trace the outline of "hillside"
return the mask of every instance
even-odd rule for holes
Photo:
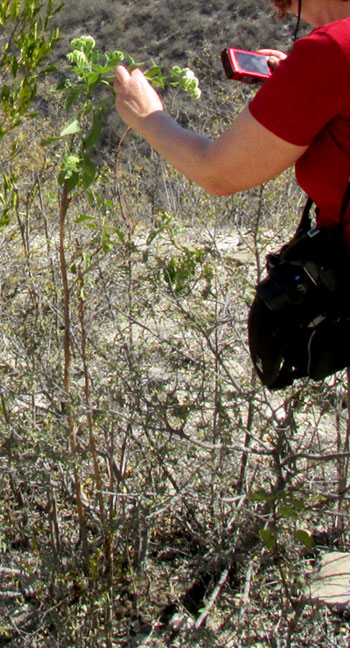
[[[291,31],[295,21],[291,17],[282,22],[273,18],[275,11],[271,0],[237,0],[228,4],[220,0],[209,5],[194,0],[180,0],[174,3],[167,0],[141,0],[137,4],[116,0],[102,0],[97,3],[92,3],[87,0],[78,0],[74,2],[67,2],[57,21],[60,27],[62,36],[61,49],[64,51],[71,37],[84,33],[91,33],[96,39],[100,48],[125,50],[137,60],[143,60],[145,56],[153,58],[163,64],[175,63],[182,65],[201,56],[202,51],[208,48],[214,53],[213,67],[216,71],[215,60],[224,46],[231,44],[249,49],[266,46],[285,48],[290,46]]]
[[[120,0],[102,0],[93,4],[87,0],[68,0],[57,20],[61,34],[61,40],[55,51],[58,58],[62,59],[68,50],[71,39],[87,32],[96,39],[99,49],[104,50],[120,49],[138,61],[148,61],[152,58],[159,64],[166,67],[175,64],[192,67],[202,82],[205,100],[210,100],[211,89],[207,94],[206,82],[210,79],[210,86],[214,90],[227,84],[220,61],[220,53],[225,46],[230,45],[253,50],[264,47],[272,47],[288,51],[291,46],[295,19],[290,16],[282,21],[276,19],[276,12],[271,0],[237,0],[228,4],[220,0],[209,5],[195,0],[181,0],[174,2],[167,0],[140,0],[137,4]]]

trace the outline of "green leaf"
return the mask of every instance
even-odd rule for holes
[[[160,233],[162,231],[159,229],[154,229],[149,235],[146,242],[147,246],[151,245],[151,244],[156,238]]]
[[[289,500],[290,504],[297,510],[299,511],[303,511],[305,510],[305,506],[304,502],[300,499],[295,497],[290,497]]]
[[[62,187],[65,181],[66,177],[64,169],[63,169],[59,172],[58,177],[58,184]]]
[[[91,256],[89,252],[87,251],[83,251],[83,256],[82,254],[83,259],[84,269],[87,270],[90,268],[91,264]]]
[[[50,137],[44,140],[41,140],[41,146],[47,146],[60,140],[60,137]]]
[[[271,529],[260,529],[259,531],[259,535],[267,549],[271,550],[275,547],[276,543],[276,539]]]
[[[79,173],[77,172],[73,172],[71,176],[69,178],[65,178],[66,185],[66,189],[68,194],[76,187],[79,181]]]
[[[263,490],[259,490],[254,493],[250,493],[247,497],[248,500],[253,501],[262,501],[267,502],[273,500],[273,496],[269,493],[268,492]]]
[[[121,243],[125,243],[125,233],[121,230],[117,228],[113,228],[113,231],[117,234],[118,238]]]
[[[106,64],[109,68],[113,67],[113,68],[118,65],[124,60],[124,56],[123,52],[119,51],[111,51],[113,52],[109,52],[105,53]]]
[[[84,146],[85,150],[90,148],[94,146],[101,138],[102,126],[102,116],[101,112],[93,113],[93,120],[91,128],[89,132],[84,140]]]
[[[150,79],[161,74],[161,70],[160,66],[155,66],[150,68],[145,72],[145,76]]]
[[[164,270],[164,277],[168,285],[175,283],[177,273],[176,264],[174,259],[171,259],[171,260]]]
[[[78,119],[73,119],[60,133],[60,137],[64,137],[69,135],[73,135],[79,132],[80,130],[80,125]]]
[[[141,68],[144,64],[143,62],[138,63],[130,56],[128,56],[127,59],[128,64],[128,68],[130,72],[135,69],[137,68]]]
[[[11,634],[5,627],[1,626],[0,627],[0,639],[4,640],[7,642],[6,640],[11,639]]]
[[[5,84],[1,89],[0,98],[1,101],[6,102],[7,102],[10,97],[11,92],[9,86]]]
[[[56,65],[51,65],[47,67],[43,69],[42,69],[38,72],[38,76],[42,76],[54,71],[58,68],[57,67]]]
[[[81,214],[81,215],[73,221],[76,223],[80,223],[82,222],[91,221],[91,216],[89,216],[85,214]]]
[[[84,87],[82,84],[76,86],[69,89],[66,98],[66,110],[68,111],[72,106],[76,104],[79,99],[80,95],[84,92]]]
[[[11,60],[11,69],[12,75],[15,79],[19,68],[19,64],[16,57],[12,55]]]
[[[94,162],[88,156],[84,156],[81,162],[81,166],[83,170],[83,174],[82,181],[84,189],[87,189],[93,181],[96,175],[96,166]]]
[[[94,71],[88,74],[86,80],[89,87],[89,91],[91,91],[92,90],[94,86],[96,86],[101,79],[101,74],[98,73]]]
[[[294,537],[308,548],[311,549],[313,546],[313,539],[308,532],[300,529],[294,532]]]
[[[186,422],[191,411],[189,406],[185,405],[178,405],[174,407],[173,411],[173,415],[183,421]]]
[[[106,231],[103,232],[102,241],[102,251],[106,253],[113,249],[114,245],[114,243],[111,238],[108,232]]]
[[[280,517],[282,517],[290,519],[297,520],[299,516],[297,512],[291,507],[283,504],[278,507],[278,513]]]

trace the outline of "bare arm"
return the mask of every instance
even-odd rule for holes
[[[159,97],[149,84],[140,70],[133,71],[131,75],[124,67],[119,66],[116,71],[115,89],[117,94],[116,107],[123,120],[147,140],[154,149],[179,171],[211,193],[218,195],[228,195],[260,184],[274,177],[293,164],[307,148],[291,144],[277,137],[257,122],[246,107],[234,120],[229,128],[217,139],[213,141],[203,136],[182,128],[164,111]]]

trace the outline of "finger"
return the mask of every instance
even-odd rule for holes
[[[124,66],[120,65],[115,68],[115,85],[117,85],[125,83],[130,77],[130,75],[128,71]]]
[[[275,70],[279,65],[280,61],[276,56],[269,56],[268,59],[268,65],[270,66],[271,70]]]
[[[274,55],[276,50],[268,49],[260,49],[259,48],[258,53],[262,54],[266,56],[269,56]]]
[[[269,57],[274,57],[278,59],[278,60],[282,60],[288,56],[283,52],[279,50],[271,49],[261,49],[257,51],[259,52],[259,53]]]

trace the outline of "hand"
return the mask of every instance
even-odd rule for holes
[[[119,114],[125,123],[137,131],[141,131],[142,121],[149,115],[157,111],[163,111],[163,106],[159,96],[149,83],[140,69],[135,69],[131,73],[123,66],[118,66],[115,71],[115,76],[114,87],[116,94],[115,106]]]
[[[287,56],[288,55],[283,52],[278,50],[270,49],[260,49],[262,50],[258,50],[258,52],[266,56],[268,60],[269,65],[272,70],[276,69],[282,60],[284,60]]]

